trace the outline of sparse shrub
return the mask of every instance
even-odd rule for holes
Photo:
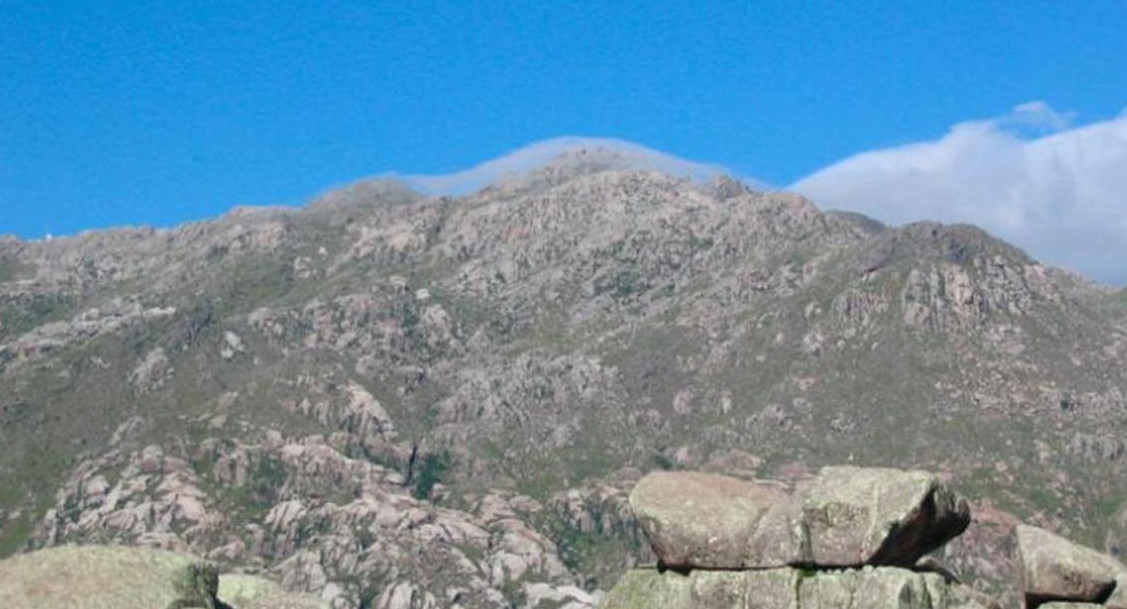
[[[423,456],[417,472],[412,481],[412,495],[418,499],[427,499],[435,485],[442,482],[448,472],[453,466],[453,458],[449,451],[444,450],[438,453],[429,453]]]
[[[676,463],[667,455],[663,452],[657,452],[652,457],[653,464],[656,468],[667,471],[673,470],[677,468]]]
[[[522,582],[518,580],[507,580],[502,585],[500,590],[504,596],[509,602],[509,606],[515,609],[524,606],[527,602],[527,594],[524,589]]]

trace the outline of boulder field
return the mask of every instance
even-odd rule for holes
[[[997,609],[998,602],[959,582],[927,555],[962,533],[970,522],[969,504],[935,474],[882,468],[826,467],[813,478],[788,491],[775,484],[694,472],[656,472],[642,479],[630,494],[631,507],[658,560],[656,567],[629,571],[608,595],[602,609]],[[1021,588],[1026,609],[1127,609],[1127,568],[1114,559],[1036,527],[1021,524],[1014,533],[1022,570]]]

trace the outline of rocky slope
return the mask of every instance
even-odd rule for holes
[[[1116,553],[1127,528],[1123,391],[1127,377],[1127,297],[1047,266],[971,227],[922,224],[893,229],[853,215],[826,213],[796,195],[754,192],[727,178],[704,183],[623,167],[604,152],[579,150],[521,178],[463,197],[422,197],[391,181],[366,181],[325,195],[301,209],[247,209],[170,230],[124,229],[40,242],[0,238],[0,554],[70,542],[120,542],[186,550],[272,574],[294,590],[313,592],[338,607],[591,606],[629,566],[652,559],[624,497],[648,470],[690,468],[796,483],[828,463],[928,468],[978,500],[968,532],[943,550],[943,561],[976,587],[1016,599],[1011,531],[1020,518]]]

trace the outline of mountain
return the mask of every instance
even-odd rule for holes
[[[423,195],[394,179],[366,180],[319,197],[302,208],[249,208],[172,229],[121,229],[44,241],[0,239],[0,555],[67,543],[125,543],[189,552],[276,578],[293,591],[314,593],[343,607],[584,607],[593,605],[627,567],[653,560],[624,498],[643,473],[656,469],[694,469],[795,483],[827,463],[928,469],[974,498],[975,522],[940,558],[983,591],[1013,595],[1011,530],[1019,518],[1117,554],[1127,533],[1126,447],[1127,301],[1122,294],[1041,263],[974,227],[918,223],[894,229],[854,214],[825,212],[795,194],[754,191],[736,180],[664,174],[611,147],[567,149],[548,163],[465,195]]]

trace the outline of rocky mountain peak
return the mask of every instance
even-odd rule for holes
[[[357,182],[299,209],[235,214],[169,229],[124,229],[0,247],[0,553],[73,543],[124,543],[183,550],[229,566],[250,565],[341,607],[589,607],[629,568],[653,558],[626,497],[646,471],[691,469],[799,484],[827,464],[941,471],[944,484],[974,490],[976,521],[941,549],[955,572],[979,589],[1014,599],[1011,530],[1019,518],[1105,549],[1127,544],[1123,387],[1127,385],[1127,319],[1121,302],[970,227],[923,224],[891,229],[851,214],[826,213],[796,194],[757,191],[734,179],[637,166],[629,149],[569,142],[439,183],[416,177]],[[522,184],[450,192],[515,169],[541,177]]]
[[[557,180],[570,176],[611,169],[651,171],[701,180],[726,172],[721,167],[689,161],[630,142],[611,138],[562,137],[534,143],[464,171],[445,175],[408,175],[401,178],[410,187],[424,193],[436,195],[463,195],[473,193],[489,186],[517,185],[540,179]]]
[[[341,208],[360,209],[384,206],[406,205],[417,202],[423,197],[400,180],[393,177],[384,177],[358,181],[345,187],[332,190],[314,199],[306,206],[310,212],[328,212]]]

